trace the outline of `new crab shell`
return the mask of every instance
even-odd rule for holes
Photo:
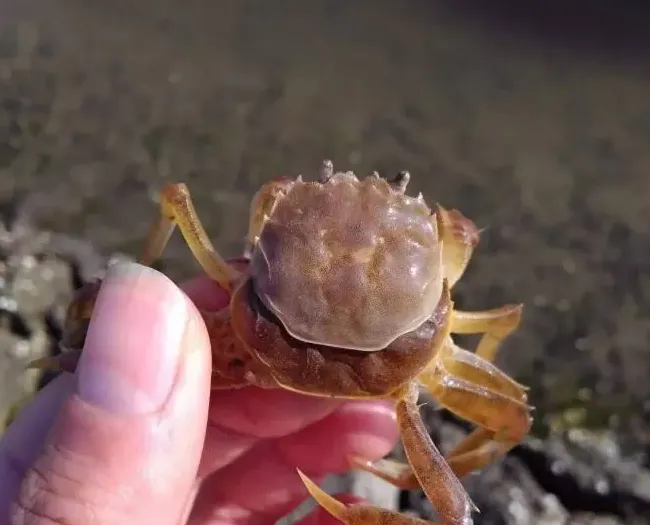
[[[361,351],[373,351],[385,348],[398,337],[415,329],[431,316],[441,296],[443,279],[442,248],[434,215],[421,197],[409,197],[382,178],[371,176],[359,180],[353,173],[337,173],[324,182],[304,182],[299,179],[283,186],[270,210],[251,254],[251,270],[255,291],[263,303],[280,321],[291,336],[305,342]]]

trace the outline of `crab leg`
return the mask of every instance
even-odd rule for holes
[[[484,428],[479,427],[462,440],[445,458],[455,475],[460,478],[484,467],[504,455],[518,443],[511,441],[503,441],[499,435]],[[416,490],[420,488],[419,482],[410,465],[399,461],[388,459],[383,459],[373,462],[354,457],[349,460],[354,468],[368,472],[403,490]]]
[[[417,480],[417,486],[422,488],[427,497],[442,518],[442,525],[465,525],[471,523],[471,512],[476,509],[464,488],[432,441],[421,418],[417,403],[419,392],[417,384],[413,383],[396,393],[397,400],[396,413],[405,452],[414,476]],[[307,479],[302,476],[309,491],[321,505],[338,518],[348,525],[414,524],[422,521],[378,508],[367,506],[344,507],[341,503],[325,495]]]
[[[374,461],[368,461],[358,457],[350,457],[351,467],[368,472],[380,478],[398,488],[402,490],[417,490],[421,488],[418,480],[413,470],[409,464],[400,461],[389,459],[382,459]]]
[[[396,412],[402,440],[406,456],[422,489],[441,517],[444,525],[471,523],[471,512],[476,509],[465,489],[433,442],[427,430],[421,417],[418,404],[419,390],[416,383],[412,383],[401,393],[396,406]]]
[[[449,460],[455,472],[460,476],[485,465],[504,454],[523,439],[530,429],[532,422],[531,413],[532,409],[527,401],[526,389],[492,364],[476,355],[459,347],[449,338],[447,344],[441,349],[439,357],[419,376],[419,380],[440,404],[464,419],[476,424],[479,428],[464,439],[449,455]]]
[[[149,266],[159,258],[167,244],[176,226],[178,226],[187,244],[205,272],[225,289],[230,290],[238,272],[230,266],[226,262],[213,247],[199,220],[186,185],[173,183],[163,187],[160,194],[160,214],[150,229],[139,262]],[[101,282],[95,281],[85,285],[76,295],[68,309],[63,345],[70,350],[59,356],[48,356],[28,363],[27,368],[46,370],[57,370],[74,371],[80,355],[88,323],[92,314],[95,299]]]
[[[441,404],[461,417],[478,425],[499,433],[505,432],[512,440],[518,441],[529,431],[531,407],[527,403],[527,390],[494,365],[473,353],[458,347],[449,337],[438,356],[418,378],[421,384],[426,387],[434,398]]]
[[[484,333],[476,349],[476,355],[483,359],[491,362],[496,357],[496,353],[501,342],[518,328],[521,320],[523,306],[518,304],[513,304],[483,311],[473,312],[454,310],[452,317],[451,333],[460,334],[469,334]]]
[[[486,466],[508,452],[517,443],[510,441],[500,441],[498,435],[480,426],[459,443],[445,458],[454,474],[460,478]],[[390,459],[383,459],[373,462],[354,457],[349,459],[353,467],[373,474],[402,490],[415,490],[420,489],[420,484],[412,468],[406,463]]]
[[[359,504],[347,505],[347,506],[328,494],[298,469],[298,472],[310,495],[326,510],[336,518],[347,525],[435,525],[430,522],[414,517],[382,508]]]
[[[187,185],[180,183],[173,183],[165,185],[160,193],[160,212],[159,216],[150,229],[140,260],[141,264],[150,265],[160,257],[170,238],[176,226],[178,226],[185,241],[207,275],[226,289],[230,291],[236,273],[217,252],[212,245],[197,215]]]
[[[419,376],[419,380],[442,405],[461,417],[480,426],[458,444],[446,457],[453,472],[460,477],[485,466],[504,454],[521,441],[530,428],[532,421],[530,416],[531,408],[527,402],[526,390],[498,368],[474,354],[458,347],[449,338],[437,359]],[[372,473],[400,488],[407,490],[419,487],[418,478],[409,465],[386,459],[375,462],[368,462],[358,458],[351,458],[352,466]]]
[[[485,428],[479,427],[472,432],[455,447],[449,454],[447,458],[451,468],[459,477],[463,477],[474,471],[478,470],[497,460],[497,459],[506,455],[512,448],[518,444],[521,440],[510,440],[504,433],[494,432]]]

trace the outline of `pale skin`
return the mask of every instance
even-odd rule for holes
[[[254,384],[268,388],[282,388],[313,396],[347,399],[389,398],[396,402],[397,419],[408,465],[386,460],[370,463],[361,458],[350,458],[352,466],[368,471],[403,489],[422,488],[440,516],[442,525],[470,524],[474,506],[458,478],[483,467],[504,454],[523,439],[532,422],[525,388],[492,364],[501,341],[518,327],[522,309],[520,305],[508,305],[490,310],[474,312],[455,310],[449,292],[464,273],[478,240],[478,232],[474,224],[456,211],[448,211],[439,206],[435,210],[437,229],[442,244],[443,292],[435,312],[420,328],[397,339],[385,349],[371,354],[311,345],[307,353],[300,342],[291,339],[255,299],[246,260],[227,262],[213,247],[196,213],[187,187],[183,184],[168,184],[161,192],[160,213],[147,238],[140,262],[149,266],[161,256],[173,231],[177,226],[203,270],[230,295],[230,307],[216,312],[202,312],[215,347],[224,349],[218,354],[213,353],[213,389],[228,389]],[[445,456],[437,450],[422,421],[417,403],[419,387],[425,387],[440,405],[476,425],[476,429]],[[311,495],[330,513],[348,525],[413,525],[422,521],[412,517],[370,506],[344,505],[326,494],[303,474],[299,473]],[[269,183],[258,193],[252,207],[249,231],[249,249],[254,250],[260,232],[278,197],[291,181],[283,180]],[[92,311],[93,289],[82,293],[69,312],[69,333],[81,331]],[[475,353],[460,348],[450,339],[452,334],[483,334]],[[391,184],[395,191],[405,192],[409,174],[400,174]],[[383,372],[384,384],[364,383],[364,375],[376,377],[379,368]],[[320,368],[304,373],[313,361],[307,359],[314,354],[319,356]],[[73,368],[76,357],[72,352],[58,366]],[[51,366],[53,362],[38,362],[34,366]],[[324,184],[330,174],[325,163]]]

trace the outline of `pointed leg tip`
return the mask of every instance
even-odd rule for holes
[[[320,500],[325,496],[328,498],[332,497],[328,495],[313,481],[303,472],[297,467],[297,472],[310,495],[316,499],[320,504]]]
[[[301,479],[306,486],[309,487],[309,486],[314,483],[298,468],[296,468],[296,470]]]
[[[333,516],[343,522],[346,523],[347,508],[344,504],[328,494],[315,483],[299,469],[296,469],[298,474],[303,482],[309,494],[315,499],[317,503]]]

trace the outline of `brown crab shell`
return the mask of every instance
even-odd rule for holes
[[[243,282],[235,291],[231,301],[231,326],[238,339],[252,355],[254,362],[246,365],[246,375],[240,381],[267,387],[277,386],[304,394],[337,398],[370,398],[387,396],[410,381],[429,365],[446,338],[449,334],[453,304],[450,297],[448,283],[444,281],[440,300],[426,321],[414,330],[399,337],[381,352],[364,352],[322,345],[316,345],[297,340],[290,335],[274,315],[267,309],[253,289],[252,279]]]
[[[372,175],[360,180],[349,172],[335,174],[325,182],[307,182],[299,179],[283,186],[269,210],[251,253],[251,276],[255,292],[266,308],[273,313],[292,337],[307,343],[360,351],[383,350],[399,337],[416,329],[430,317],[441,297],[443,282],[442,248],[435,217],[421,197],[410,197],[392,186],[384,179]]]

